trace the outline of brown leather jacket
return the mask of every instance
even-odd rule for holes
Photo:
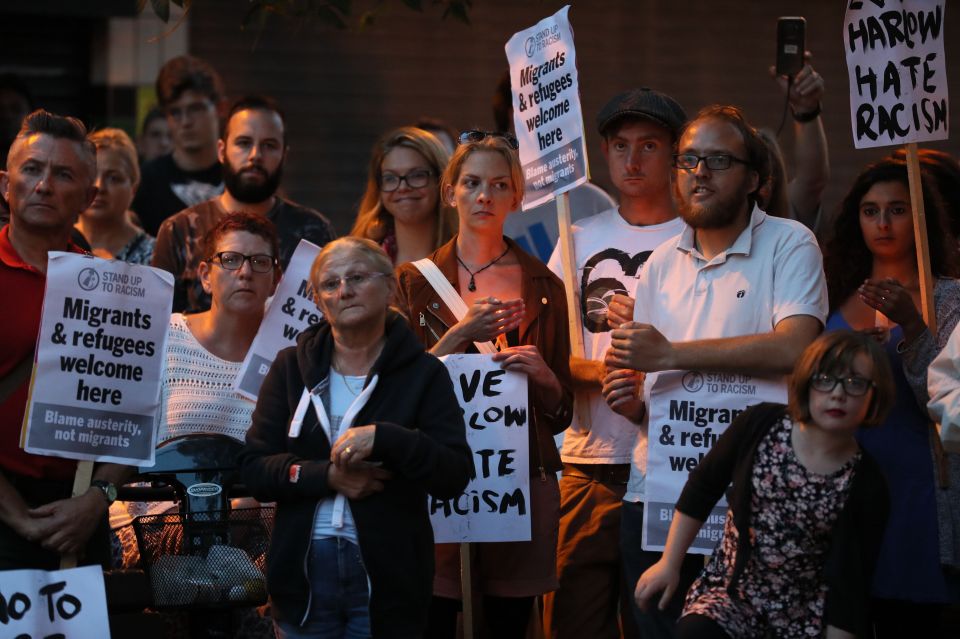
[[[507,243],[517,257],[523,274],[522,291],[526,314],[519,328],[520,344],[536,346],[548,366],[556,375],[564,391],[560,408],[553,413],[543,405],[532,383],[529,401],[533,426],[530,430],[530,476],[559,471],[562,465],[553,437],[568,427],[572,418],[573,397],[569,365],[570,349],[565,295],[562,283],[542,262],[522,250],[512,239],[504,237]],[[409,319],[412,328],[428,349],[433,347],[447,330],[458,321],[413,263],[405,263],[397,268],[399,308]],[[458,286],[456,252],[456,235],[451,240],[429,256],[456,290]]]

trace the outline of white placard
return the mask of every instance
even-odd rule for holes
[[[99,565],[55,571],[29,570],[13,570],[0,572],[0,637],[35,639],[58,637],[65,639],[109,639],[110,634],[102,569]]]
[[[522,208],[528,210],[587,181],[589,175],[581,109],[573,34],[568,18],[569,5],[536,25],[513,35],[505,47],[509,64],[515,129],[519,143],[519,156],[524,173],[525,191]]]
[[[905,0],[881,2],[874,0],[854,0],[848,3],[844,21],[843,38],[849,75],[851,125],[856,149],[908,143],[947,139],[949,130],[949,108],[944,41],[945,2],[941,0]]]
[[[459,497],[447,500],[428,498],[436,543],[526,541],[531,539],[530,517],[528,380],[524,374],[506,371],[488,355],[472,354],[456,354],[441,358],[448,370],[464,415],[467,428],[467,441],[474,455],[476,476]]]
[[[786,383],[733,373],[702,373],[698,371],[669,371],[657,375],[650,390],[649,401],[648,455],[642,545],[643,550],[663,550],[676,504],[689,474],[699,463],[734,419],[748,407],[763,402],[786,403]],[[706,521],[688,552],[696,554],[710,554],[722,535],[726,510],[725,500],[721,500]]]
[[[237,392],[252,401],[256,401],[261,385],[277,353],[283,348],[295,345],[297,336],[306,328],[319,322],[322,316],[314,301],[313,287],[310,283],[310,269],[321,248],[306,240],[301,240],[295,250],[256,335],[241,366],[234,387]]]
[[[104,461],[140,466],[154,464],[156,418],[173,293],[173,275],[160,269],[66,252],[50,252],[41,322],[29,406],[21,435],[21,446],[30,453],[90,461]]]

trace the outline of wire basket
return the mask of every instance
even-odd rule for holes
[[[143,567],[150,579],[156,608],[234,607],[249,607],[263,604],[267,597],[265,574],[266,557],[273,527],[274,507],[191,513],[171,513],[137,517],[133,523]]]

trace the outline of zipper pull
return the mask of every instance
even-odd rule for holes
[[[426,326],[426,321],[423,312],[419,312],[419,326],[424,327]]]
[[[541,463],[539,467],[541,481],[546,483],[546,474],[544,468]]]

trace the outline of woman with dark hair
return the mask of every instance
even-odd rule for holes
[[[926,371],[960,318],[960,283],[953,278],[958,274],[956,245],[935,193],[924,179],[923,192],[932,272],[935,278],[934,297],[938,335],[936,339],[929,331],[920,312],[920,288],[906,165],[895,160],[884,160],[867,167],[855,180],[834,222],[832,236],[823,247],[831,315],[827,319],[827,330],[852,329],[868,332],[883,343],[892,366],[897,393],[891,415],[877,428],[859,432],[860,443],[880,464],[887,477],[891,495],[891,512],[873,584],[875,636],[879,637],[935,636],[941,606],[958,599],[960,583],[942,570],[940,563],[935,469],[930,445],[931,424],[924,408],[927,402]]]
[[[556,559],[559,524],[559,490],[556,474],[562,467],[553,436],[568,427],[573,412],[569,363],[569,338],[564,290],[560,281],[546,266],[503,235],[504,219],[521,204],[524,185],[514,137],[471,130],[460,136],[460,143],[441,180],[441,196],[446,204],[457,209],[460,233],[428,257],[458,293],[469,309],[459,321],[416,265],[404,264],[397,270],[400,303],[418,336],[436,356],[467,351],[477,342],[498,341],[505,345],[493,358],[505,369],[525,373],[529,381],[529,445],[531,542],[475,544],[475,567],[480,576],[478,590],[484,594],[484,616],[493,636],[503,639],[525,636],[534,597],[557,588]],[[435,598],[429,637],[454,637],[457,602],[461,592],[458,544],[437,545],[437,573],[434,585]]]
[[[438,184],[450,156],[439,139],[428,131],[414,127],[402,127],[388,132],[375,143],[371,155],[366,188],[357,212],[357,217],[350,235],[376,241],[387,253],[395,265],[421,259],[449,240],[457,230],[457,218],[453,208],[440,199]]]

